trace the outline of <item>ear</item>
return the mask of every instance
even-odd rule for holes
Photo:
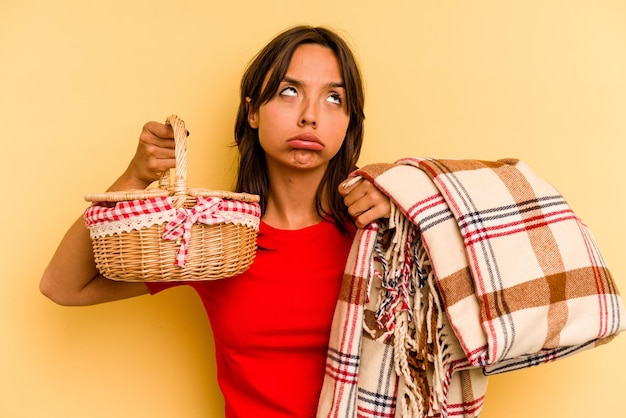
[[[249,126],[254,129],[258,129],[258,114],[256,111],[252,112],[251,109],[251,98],[247,97],[246,96],[247,112],[247,118]]]

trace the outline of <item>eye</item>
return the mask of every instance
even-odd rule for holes
[[[283,96],[287,96],[294,97],[298,95],[297,90],[292,86],[287,86],[281,90],[279,94]]]
[[[333,92],[328,96],[327,101],[339,105],[343,103],[343,99],[341,95],[339,93],[335,93]]]

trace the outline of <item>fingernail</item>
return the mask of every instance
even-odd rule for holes
[[[343,185],[344,188],[347,188],[355,184],[363,178],[360,176],[356,176],[351,179],[345,182]]]

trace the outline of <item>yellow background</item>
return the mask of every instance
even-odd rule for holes
[[[626,290],[626,259],[623,254],[626,231],[623,162],[626,149],[626,2],[620,0],[447,1],[297,0],[240,1],[150,0],[70,1],[2,0],[0,9],[0,120],[3,193],[0,208],[0,416],[9,418],[138,417],[221,417],[223,405],[216,383],[211,331],[198,300],[187,288],[88,308],[65,308],[54,305],[37,292],[40,275],[67,226],[85,209],[84,193],[104,191],[126,166],[134,151],[142,124],[177,112],[191,130],[189,172],[192,187],[231,188],[233,168],[232,131],[240,76],[247,61],[269,38],[287,26],[302,23],[329,25],[343,32],[359,54],[367,84],[366,142],[361,163],[389,161],[408,155],[493,159],[518,156],[556,186],[591,228],[621,290]],[[626,337],[620,336],[612,343],[559,362],[491,378],[483,418],[625,417],[624,388]]]

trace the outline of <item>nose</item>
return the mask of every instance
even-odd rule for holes
[[[302,105],[302,109],[299,120],[299,126],[303,127],[309,125],[316,129],[318,122],[318,114],[317,103],[313,100],[303,100]]]

